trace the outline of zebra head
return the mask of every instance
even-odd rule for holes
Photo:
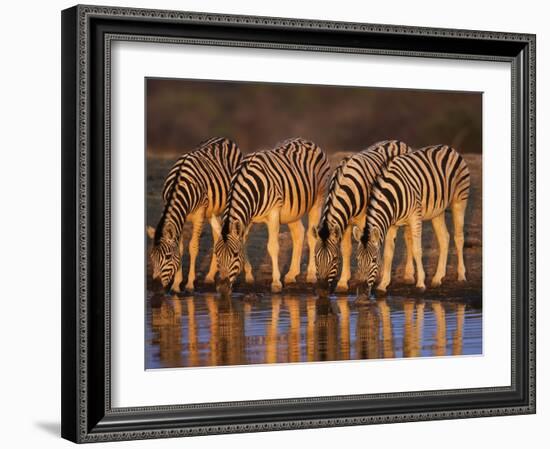
[[[364,232],[360,230],[356,225],[353,229],[353,236],[358,243],[357,252],[357,279],[358,283],[357,292],[357,297],[369,297],[372,287],[378,276],[380,259],[381,235],[379,229],[375,227],[371,229],[369,224],[367,224]]]
[[[176,229],[170,225],[166,225],[162,231],[158,228],[154,235],[153,246],[150,253],[150,260],[152,268],[153,284],[160,282],[163,289],[168,289],[173,282],[176,272],[178,271],[181,260]]]
[[[238,221],[229,221],[229,218],[224,224],[221,235],[215,246],[215,253],[217,261],[219,273],[219,277],[217,283],[217,289],[220,294],[226,296],[231,293],[232,284],[240,273],[244,265],[245,260],[244,255],[244,230],[242,224]]]
[[[332,287],[339,270],[339,264],[341,257],[341,250],[340,246],[341,238],[341,232],[338,226],[329,227],[326,220],[318,230],[316,226],[312,229],[314,238],[316,239],[315,248],[315,259],[318,282],[318,294],[321,296],[327,296]]]

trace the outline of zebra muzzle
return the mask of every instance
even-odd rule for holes
[[[364,298],[369,299],[371,292],[371,286],[369,286],[366,282],[364,283],[359,283],[357,287],[357,298]]]
[[[150,285],[151,285],[151,289],[154,291],[159,291],[163,290],[163,286],[161,280],[158,278],[153,278]]]
[[[329,296],[331,289],[328,280],[323,280],[318,282],[316,290],[317,294],[320,298],[324,298]]]
[[[218,280],[216,287],[218,293],[223,296],[226,296],[230,295],[231,291],[231,283],[228,278],[224,278],[226,279],[222,279]]]

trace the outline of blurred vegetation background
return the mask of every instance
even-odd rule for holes
[[[147,156],[173,156],[192,149],[203,140],[215,136],[233,138],[244,153],[273,146],[284,139],[300,136],[312,140],[327,152],[360,150],[379,140],[400,139],[415,148],[438,143],[451,144],[462,153],[480,153],[482,145],[482,94],[478,92],[459,92],[380,88],[213,81],[162,79],[148,79],[146,84],[147,108]]]

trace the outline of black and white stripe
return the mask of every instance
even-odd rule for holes
[[[351,232],[353,225],[362,225],[364,222],[371,186],[387,164],[396,157],[407,153],[411,151],[410,147],[403,142],[396,140],[377,142],[364,150],[342,160],[332,175],[319,226],[316,235],[315,258],[320,290],[326,290],[336,278],[341,260],[342,264],[341,276],[336,287],[337,291],[344,292],[348,290],[348,282],[351,276],[350,263],[352,249]],[[409,250],[409,269],[412,264],[412,258]]]
[[[229,139],[217,137],[201,143],[195,150],[181,156],[173,166],[166,177],[163,188],[164,209],[153,236],[153,246],[150,256],[154,280],[159,280],[165,289],[171,285],[173,291],[179,291],[183,275],[181,271],[181,259],[183,252],[182,230],[185,222],[190,221],[193,226],[192,236],[189,243],[190,263],[186,289],[193,290],[195,277],[195,265],[199,247],[199,241],[205,219],[210,221],[215,243],[220,233],[219,218],[227,202],[231,179],[242,158],[241,152],[236,144]],[[217,266],[213,255],[209,271],[204,282],[213,282]]]
[[[232,181],[230,196],[224,212],[221,238],[216,245],[216,253],[220,273],[219,290],[223,293],[229,292],[236,277],[244,267],[247,282],[252,282],[253,278],[250,266],[247,262],[244,251],[244,245],[250,228],[253,223],[265,223],[268,228],[268,251],[271,257],[273,272],[272,291],[280,291],[282,287],[278,265],[278,237],[280,224],[287,224],[293,241],[292,259],[289,271],[285,277],[285,283],[293,283],[300,270],[300,261],[304,236],[304,229],[301,219],[304,215],[308,214],[308,241],[310,245],[310,255],[307,280],[312,283],[315,279],[315,269],[312,251],[314,242],[311,230],[318,222],[330,169],[326,155],[315,143],[299,138],[295,138],[284,142],[271,150],[257,152],[246,156],[239,167]]]
[[[398,157],[391,162],[374,184],[368,206],[366,220],[363,230],[354,227],[354,236],[359,242],[357,255],[358,265],[358,279],[360,283],[360,293],[370,292],[371,287],[377,278],[382,240],[386,240],[382,277],[378,289],[385,290],[391,279],[391,265],[393,256],[395,235],[398,226],[408,225],[411,230],[413,253],[417,271],[417,288],[425,289],[425,275],[422,263],[422,221],[431,219],[439,247],[439,257],[437,269],[432,281],[432,286],[439,286],[445,275],[449,241],[449,235],[445,221],[445,209],[451,207],[454,226],[454,238],[457,252],[458,280],[466,281],[463,255],[464,233],[464,217],[469,194],[470,178],[467,164],[457,151],[446,145],[438,145],[424,148],[415,152]]]

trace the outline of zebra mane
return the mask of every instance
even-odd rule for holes
[[[293,138],[288,138],[278,142],[273,146],[273,150],[274,149],[282,148],[294,142],[300,142],[304,143],[309,142],[308,140],[301,137],[291,137]]]
[[[384,238],[387,227],[385,229],[380,222],[376,220],[372,220],[370,224],[369,219],[372,215],[372,211],[377,209],[373,207],[373,200],[375,197],[375,192],[378,190],[382,190],[381,183],[384,179],[395,160],[394,158],[387,166],[382,169],[382,175],[377,176],[372,186],[371,196],[368,202],[366,214],[365,219],[365,225],[363,230],[363,234],[361,238],[361,243],[366,246],[369,240],[371,228],[369,227],[374,226],[378,227],[382,238]]]
[[[369,225],[366,216],[365,226],[363,231],[363,235],[361,237],[361,243],[365,246],[367,245],[369,238]]]
[[[167,199],[170,197],[174,183],[174,182],[178,175],[179,171],[181,167],[185,162],[189,154],[190,153],[185,153],[178,158],[166,176],[163,184],[162,195],[163,199],[166,203]]]
[[[165,202],[163,212],[155,230],[154,240],[154,244],[157,245],[160,241],[162,237],[167,217],[167,213],[173,196],[181,174],[181,169],[182,165],[184,165],[189,153],[188,153],[179,158],[175,165],[177,166],[177,170],[170,182],[169,186],[165,185],[164,194]],[[169,173],[168,177],[172,174],[172,169]]]
[[[221,232],[221,236],[223,240],[223,241],[227,241],[227,239],[229,232],[229,220],[227,219],[225,219],[222,226]]]
[[[193,149],[188,151],[180,156],[173,165],[165,179],[163,187],[163,197],[165,200],[170,197],[172,191],[172,187],[182,167],[190,156],[192,157],[194,153],[203,152],[208,149],[209,146],[220,141],[227,140],[222,137],[214,137],[202,141]]]
[[[214,138],[208,139],[200,143],[197,148],[182,155],[176,162],[168,174],[163,189],[163,197],[165,202],[162,215],[155,230],[154,240],[154,244],[158,244],[162,238],[169,208],[183,171],[182,169],[188,164],[189,159],[194,157],[194,154],[204,149],[223,138],[216,137]],[[186,178],[188,183],[196,182],[197,181],[190,178]]]
[[[328,240],[330,233],[327,220],[323,220],[323,222],[320,227],[318,231],[318,235],[320,239],[324,242]]]
[[[232,205],[233,191],[233,185],[239,175],[245,168],[250,162],[252,162],[257,155],[263,151],[254,151],[256,152],[249,153],[243,156],[234,173],[231,180],[231,187],[229,191],[227,199],[226,206],[223,213],[222,220],[221,238],[226,242],[230,231],[230,218]]]
[[[164,229],[166,224],[168,213],[173,195],[180,176],[180,172],[178,172],[171,186],[167,196],[168,200],[164,206],[163,212],[155,230],[154,238],[153,241],[155,245],[159,244],[162,237],[164,233]]]
[[[332,195],[334,194],[334,190],[341,175],[344,169],[349,161],[352,157],[352,155],[347,155],[349,156],[344,157],[335,169],[331,178],[327,196],[327,200]]]
[[[153,241],[155,245],[158,245],[162,237],[163,231],[164,231],[164,227],[166,220],[166,207],[165,205],[165,209],[163,212],[155,230],[154,239],[154,241]]]
[[[322,216],[318,232],[318,235],[323,242],[324,242],[329,238],[330,232],[328,221],[328,213],[337,183],[338,179],[342,173],[349,160],[351,159],[352,155],[350,155],[343,158],[335,169],[330,180],[329,187],[327,193],[327,195],[323,209]]]
[[[213,138],[206,139],[202,141],[197,145],[196,149],[202,149],[218,141],[226,139],[222,137],[211,137]]]

